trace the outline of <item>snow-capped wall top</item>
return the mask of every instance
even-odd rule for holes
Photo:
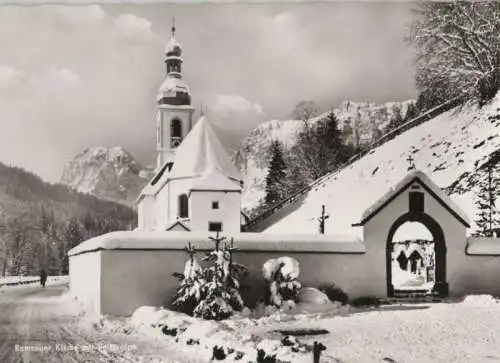
[[[61,180],[61,182],[84,193],[90,193],[102,198],[107,199],[130,203],[134,200],[138,192],[147,181],[151,174],[151,171],[144,167],[133,158],[127,151],[120,147],[113,147],[109,148],[98,146],[86,150],[82,153],[78,155],[65,166]]]
[[[206,116],[202,116],[177,149],[175,154],[173,167],[171,171],[168,175],[168,178],[174,178],[197,177],[214,170],[218,170],[228,178],[236,181],[240,181],[241,177],[239,172],[236,168],[231,159],[218,138]]]
[[[197,250],[209,250],[213,249],[213,243],[209,240],[209,236],[213,237],[214,233],[207,232],[159,231],[125,231],[113,232],[87,240],[67,252],[69,256],[101,250],[135,249],[140,250],[164,249],[164,248],[184,250],[186,245],[186,241],[190,241]],[[235,247],[242,251],[302,252],[349,253],[361,254],[366,252],[365,246],[358,237],[346,235],[304,235],[296,234],[268,235],[260,233],[238,233],[233,235],[224,235],[229,239],[234,238]]]
[[[484,237],[468,237],[467,242],[466,254],[471,255],[475,255],[500,256],[500,238]]]

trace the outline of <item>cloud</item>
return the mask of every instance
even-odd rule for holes
[[[31,170],[50,180],[58,180],[64,164],[74,155],[95,144],[112,145],[122,143],[134,146],[146,142],[147,136],[142,132],[144,123],[154,107],[154,91],[151,87],[161,76],[157,64],[161,62],[161,39],[154,33],[148,20],[132,14],[109,15],[99,5],[78,7],[58,6],[36,7],[0,7],[0,40],[2,47],[0,58],[0,126],[2,133],[0,144],[0,161],[14,164]],[[130,142],[130,134],[139,135]]]
[[[253,128],[264,120],[265,116],[263,109],[259,104],[253,103],[241,95],[235,94],[221,94],[216,96],[214,100],[208,105],[210,117],[213,122],[227,128],[236,128],[241,129],[241,125],[247,125],[248,128]]]
[[[0,86],[9,84],[18,80],[22,78],[22,72],[10,66],[4,65],[5,64],[0,64]]]
[[[227,137],[234,148],[245,133],[265,119],[288,118],[295,103],[305,99],[325,102],[328,107],[337,105],[345,98],[370,101],[386,101],[404,97],[413,91],[412,68],[408,52],[402,43],[403,24],[408,18],[406,5],[384,3],[342,2],[335,4],[270,4],[185,5],[181,4],[58,6],[1,6],[0,12],[0,159],[29,169],[50,180],[58,180],[64,164],[74,155],[91,146],[123,146],[139,157],[154,156],[155,128],[154,120],[156,93],[164,75],[164,43],[168,40],[172,15],[177,17],[177,38],[183,46],[184,72],[198,114],[201,101],[209,106],[211,117],[220,129],[228,129]]]

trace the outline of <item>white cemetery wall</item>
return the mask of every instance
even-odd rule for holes
[[[178,284],[178,280],[171,275],[175,272],[182,272],[187,258],[186,252],[182,250],[143,251],[137,250],[107,250],[102,252],[102,282],[101,291],[102,297],[101,314],[130,315],[134,310],[143,305],[164,306],[169,306]],[[264,288],[264,281],[261,270],[263,265],[268,259],[289,256],[298,260],[300,265],[300,274],[298,280],[306,286],[318,286],[323,283],[334,283],[348,293],[351,298],[363,296],[373,296],[378,292],[373,289],[373,284],[370,264],[366,262],[363,255],[326,253],[310,253],[306,251],[298,253],[267,251],[258,252],[248,251],[238,251],[235,255],[235,262],[244,264],[248,267],[249,275],[242,280],[242,285],[249,285],[249,290],[242,293],[245,302],[252,307],[263,294]]]
[[[102,314],[128,315],[141,305],[169,306],[178,283],[177,279],[171,275],[175,272],[182,272],[188,256],[184,249],[188,242],[192,242],[199,252],[197,256],[201,258],[212,245],[208,240],[208,233],[198,234],[191,232],[139,232],[132,231],[111,233],[85,242],[70,251],[71,285],[74,294],[88,305],[93,304],[92,310]],[[242,294],[249,305],[253,305],[262,295],[264,284],[261,269],[266,260],[283,256],[289,256],[297,259],[300,264],[300,272],[299,281],[308,286],[317,286],[324,283],[334,283],[345,291],[353,298],[364,296],[375,296],[380,292],[373,288],[377,286],[372,273],[373,267],[364,254],[364,245],[357,239],[328,240],[333,236],[323,235],[271,235],[242,233],[235,237],[238,250],[235,254],[235,262],[247,265],[249,273],[242,283],[249,285],[250,289]]]
[[[101,313],[101,251],[95,251],[75,256],[71,256],[69,259],[69,285],[71,293],[78,298],[79,302],[87,309],[97,314]]]

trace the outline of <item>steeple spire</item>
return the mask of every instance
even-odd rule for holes
[[[171,29],[172,37],[176,36],[175,35],[176,30],[175,21],[175,16],[174,14],[172,21],[172,25]]]

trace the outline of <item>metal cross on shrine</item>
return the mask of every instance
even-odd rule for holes
[[[322,211],[321,215],[318,219],[319,223],[319,228],[320,234],[324,234],[325,232],[325,221],[329,219],[329,215],[325,213],[325,205],[322,205]]]
[[[414,170],[415,168],[414,160],[410,154],[406,160],[408,161],[409,165],[408,170]]]

